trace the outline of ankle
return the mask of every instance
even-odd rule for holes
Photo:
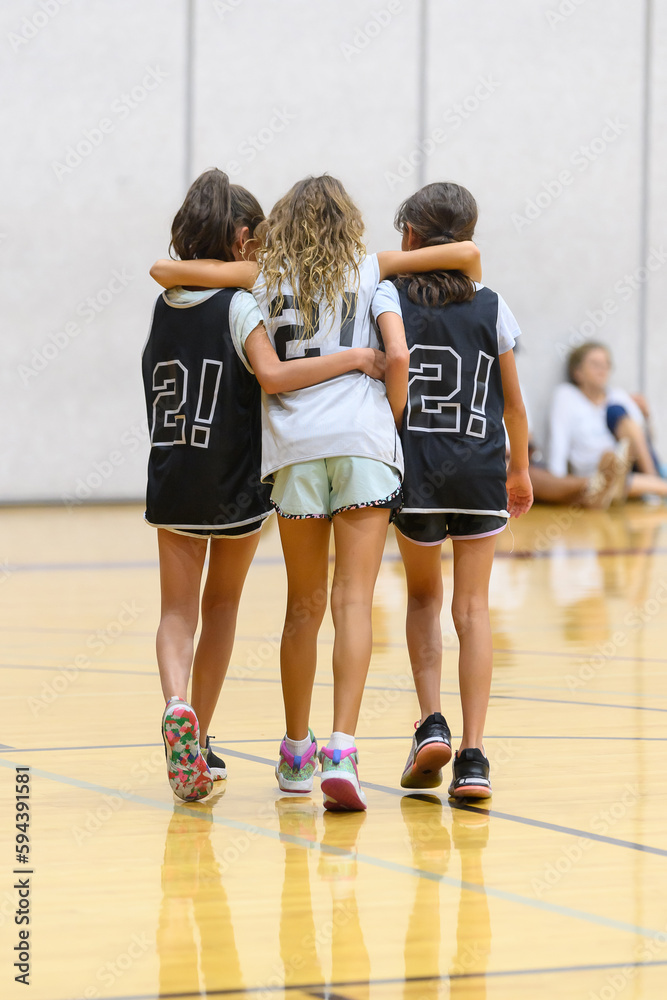
[[[333,731],[327,745],[327,749],[332,750],[339,750],[343,751],[355,748],[356,744],[355,737],[354,735],[344,733],[340,731]]]
[[[310,732],[304,739],[298,740],[293,740],[287,735],[285,735],[284,742],[289,752],[294,756],[301,756],[307,751],[311,744]]]

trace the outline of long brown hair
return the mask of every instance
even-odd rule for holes
[[[289,282],[293,291],[295,308],[301,313],[305,339],[311,337],[315,331],[319,304],[324,304],[325,313],[333,314],[341,301],[347,302],[342,293],[350,287],[350,272],[358,285],[359,266],[366,253],[363,238],[364,225],[361,215],[340,181],[326,174],[301,180],[272,208],[262,233],[262,243],[257,252],[257,259],[266,282],[268,300],[272,303],[272,314],[278,315],[283,307],[282,281]]]
[[[211,258],[227,261],[234,261],[233,247],[240,227],[248,226],[251,237],[264,218],[264,214],[258,202],[251,193],[239,185],[231,184],[226,173],[214,168],[203,173],[192,183],[180,208],[174,218],[171,231],[170,254],[172,249],[181,260]]]
[[[437,182],[425,186],[403,202],[396,213],[394,223],[396,230],[405,233],[409,224],[420,239],[419,245],[423,247],[472,240],[478,215],[477,205],[473,196],[466,188],[451,182]],[[397,285],[404,288],[412,302],[433,306],[441,306],[448,303],[469,301],[475,294],[475,285],[471,278],[459,271],[450,270],[398,276]]]

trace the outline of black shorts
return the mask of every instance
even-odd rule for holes
[[[145,522],[154,527],[163,529],[183,536],[207,539],[226,538],[241,538],[259,532],[270,513],[262,517],[254,519],[248,523],[207,528],[182,528]]]
[[[429,513],[399,513],[394,522],[396,529],[404,536],[417,544],[426,545],[441,544],[448,537],[461,540],[485,537],[499,533],[505,528],[508,518],[497,515],[436,512]]]

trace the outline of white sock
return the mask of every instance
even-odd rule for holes
[[[346,750],[354,748],[356,746],[355,737],[352,735],[337,731],[333,731],[331,736],[327,744],[327,749],[334,750]]]
[[[302,740],[297,741],[291,740],[286,734],[285,739],[285,743],[290,753],[294,756],[302,756],[307,751],[311,744],[310,734]]]

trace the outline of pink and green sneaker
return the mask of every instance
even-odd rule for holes
[[[358,776],[358,752],[356,747],[344,750],[324,748],[319,751],[319,757],[322,767],[321,787],[323,792],[325,809],[332,811],[357,811],[366,810],[367,806],[365,794],[361,788]]]
[[[191,705],[179,698],[173,696],[166,705],[162,720],[162,730],[167,762],[169,783],[175,795],[186,801],[192,801],[204,798],[213,790],[213,779],[208,766],[200,751],[199,738],[199,724],[195,713]]]
[[[288,749],[284,739],[281,744],[278,761],[275,768],[275,773],[280,789],[287,792],[308,793],[313,790],[313,778],[318,766],[317,751],[317,744],[313,732],[309,728],[310,745],[303,755],[293,755]]]

